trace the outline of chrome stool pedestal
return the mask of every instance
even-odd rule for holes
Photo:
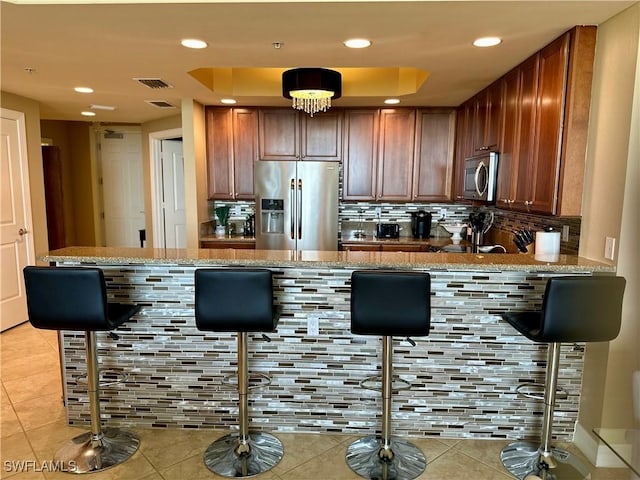
[[[239,432],[226,435],[215,441],[208,447],[204,455],[204,461],[208,469],[220,475],[228,477],[249,477],[263,473],[273,468],[282,458],[284,450],[281,441],[271,434],[259,432],[249,433],[248,428],[248,399],[247,332],[238,332],[238,382],[239,404]]]
[[[62,462],[65,470],[72,473],[84,473],[101,471],[122,463],[133,455],[138,449],[140,442],[136,434],[126,429],[112,428],[102,429],[99,400],[99,376],[95,335],[95,331],[86,331],[85,336],[85,344],[87,364],[87,379],[91,421],[91,431],[75,437],[57,451],[54,457],[54,462]]]
[[[600,342],[613,340],[620,331],[622,302],[625,285],[625,278],[603,275],[590,277],[584,276],[570,276],[552,277],[547,281],[541,311],[511,312],[502,314],[503,318],[531,341],[548,344],[547,361],[544,395],[544,409],[541,440],[539,445],[527,442],[517,442],[507,445],[501,452],[502,465],[519,480],[579,480],[591,478],[589,468],[573,453],[551,446],[554,410],[558,389],[558,374],[560,366],[560,352],[562,342]]]
[[[414,479],[423,473],[427,464],[427,460],[420,449],[408,441],[391,438],[392,365],[392,336],[383,336],[382,390],[383,409],[382,418],[382,437],[370,436],[356,440],[347,448],[346,462],[353,471],[364,478],[386,480]]]

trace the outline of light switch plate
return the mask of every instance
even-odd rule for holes
[[[612,237],[606,237],[605,246],[604,257],[609,260],[614,260],[616,239]]]

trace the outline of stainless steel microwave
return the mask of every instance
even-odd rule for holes
[[[468,200],[481,201],[489,203],[495,201],[498,164],[498,154],[495,152],[487,152],[480,155],[470,157],[465,159],[464,188],[464,198]]]

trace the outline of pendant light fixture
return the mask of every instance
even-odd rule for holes
[[[293,100],[293,108],[305,111],[312,117],[316,113],[320,111],[325,111],[331,107],[331,98],[336,99],[341,97],[342,89],[342,78],[340,73],[333,70],[321,68],[297,68],[283,72],[282,77],[282,88],[284,97]]]

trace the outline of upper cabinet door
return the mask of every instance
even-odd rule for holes
[[[254,188],[253,175],[254,163],[258,157],[258,115],[256,109],[234,108],[232,120],[233,123],[234,185],[235,198],[241,200],[249,200],[254,198]]]
[[[297,110],[291,109],[277,109],[259,109],[259,160],[290,160],[294,161],[300,159],[300,124]]]
[[[301,114],[301,160],[334,161],[340,161],[342,158],[342,128],[343,112],[335,109],[327,112],[318,113],[312,117],[306,114]]]
[[[562,130],[566,92],[566,83],[568,64],[569,33],[555,41],[541,51],[540,56],[538,91],[536,109],[536,123],[529,202],[530,210],[537,212],[551,214],[555,213],[557,198],[560,165]]]
[[[378,149],[378,162],[377,199],[393,201],[410,201],[412,193],[413,167],[413,160],[415,140],[415,109],[382,109],[380,113],[380,137]]]
[[[205,117],[206,127],[208,195],[209,199],[233,199],[234,194],[233,185],[232,119],[231,109],[207,108]]]
[[[343,200],[375,200],[376,190],[376,184],[379,114],[378,110],[371,109],[353,110],[344,110],[343,171],[343,187],[342,196]]]
[[[451,201],[455,121],[455,111],[451,110],[443,111],[435,110],[418,110],[416,122],[416,138],[414,162],[413,201]]]

